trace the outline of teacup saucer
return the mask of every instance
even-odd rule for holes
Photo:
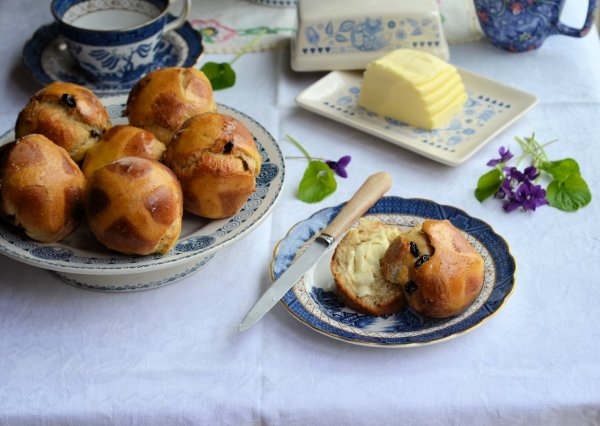
[[[58,24],[54,23],[40,27],[24,45],[22,56],[24,65],[39,83],[48,84],[57,80],[79,84],[87,87],[99,95],[114,95],[128,92],[135,81],[124,83],[112,83],[106,84],[97,82],[92,79],[79,68],[70,54],[63,38],[59,33]],[[203,52],[202,38],[199,32],[193,29],[187,21],[183,26],[164,35],[157,55],[156,68],[179,66],[187,67],[194,66]]]

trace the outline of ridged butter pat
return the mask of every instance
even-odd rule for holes
[[[467,99],[465,88],[455,67],[433,55],[420,51],[408,49],[398,49],[368,64],[364,76],[359,99],[359,106],[383,116],[392,118],[413,126],[430,130],[446,125],[454,115],[458,113]]]

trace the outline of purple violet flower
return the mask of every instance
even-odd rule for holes
[[[490,160],[487,164],[488,166],[493,167],[500,163],[504,163],[508,161],[512,158],[513,158],[513,155],[507,147],[501,146],[498,151],[500,158],[498,159],[494,159]]]
[[[348,175],[346,169],[351,160],[351,156],[347,155],[341,157],[338,161],[334,161],[330,160],[325,161],[329,168],[335,172],[339,176],[346,179]]]
[[[537,207],[539,207],[548,203],[546,199],[546,192],[540,185],[536,185],[528,180],[524,180],[516,189],[512,194],[507,194],[507,200],[503,207],[505,211],[512,212],[520,207],[525,211],[530,210],[535,211]]]

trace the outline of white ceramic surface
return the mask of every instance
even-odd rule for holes
[[[4,221],[0,221],[0,253],[27,264],[57,272],[65,281],[78,287],[104,291],[135,291],[159,287],[176,281],[194,272],[208,261],[214,254],[250,233],[269,215],[281,193],[285,175],[284,159],[277,143],[264,127],[243,113],[224,105],[218,105],[219,112],[233,116],[242,122],[253,135],[263,161],[256,189],[239,212],[229,218],[218,220],[209,220],[185,213],[180,237],[174,249],[165,255],[129,256],[110,251],[97,242],[85,224],[81,225],[75,232],[59,242],[48,244],[40,243],[27,238],[24,233]],[[114,125],[128,123],[121,115],[127,96],[114,96],[102,98]],[[14,141],[14,131],[11,130],[0,137],[0,145]]]
[[[464,70],[458,69],[468,94],[468,98],[462,109],[445,127],[430,131],[413,127],[390,118],[383,117],[368,111],[358,105],[358,100],[362,78],[362,72],[354,71],[333,71],[306,89],[297,96],[296,100],[299,105],[318,114],[366,132],[438,162],[454,167],[465,161],[505,128],[518,119],[536,104],[538,100],[536,96],[504,84]]]
[[[426,51],[447,61],[449,57],[449,50],[443,31],[438,5],[434,0],[380,0],[375,2],[360,0],[300,0],[298,8],[298,29],[292,43],[291,66],[297,71],[349,70],[364,69],[368,63],[395,49],[408,48]]]

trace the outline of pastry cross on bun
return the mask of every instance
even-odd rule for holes
[[[47,243],[59,241],[75,230],[82,216],[85,179],[79,168],[68,155],[66,151],[42,135],[31,134],[3,147],[0,165],[0,214],[14,224],[24,229],[26,235],[35,240]]]
[[[93,92],[86,88],[72,83],[53,82],[36,93],[18,116],[15,128],[15,133],[17,138],[33,133],[42,134],[56,144],[65,149],[74,161],[78,162],[83,159],[85,154],[111,125],[108,114],[103,105]]]
[[[212,86],[203,72],[193,68],[171,67],[154,71],[148,74],[135,84],[129,94],[126,109],[124,113],[128,118],[130,124],[150,131],[163,143],[168,144],[174,132],[188,119],[195,115],[207,112],[215,112],[217,108],[214,100]]]
[[[183,199],[179,183],[173,173],[165,166],[157,161],[138,157],[124,157],[108,164],[95,171],[88,181],[85,200],[85,210],[90,229],[99,242],[111,249],[127,254],[145,255],[155,253],[165,254],[175,245],[181,230],[183,210]]]
[[[251,133],[242,123],[233,117],[218,113],[205,113],[191,118],[176,132],[164,155],[164,162],[180,180],[185,198],[185,209],[193,214],[212,219],[229,217],[237,212],[244,204],[251,193],[255,191],[256,179],[260,172],[261,158]]]
[[[409,306],[417,312],[428,317],[445,318],[458,314],[469,306],[480,293],[484,278],[484,262],[480,255],[460,231],[447,220],[426,220],[419,226],[404,232],[393,241],[387,250],[381,262],[382,272],[385,279],[403,289]]]

